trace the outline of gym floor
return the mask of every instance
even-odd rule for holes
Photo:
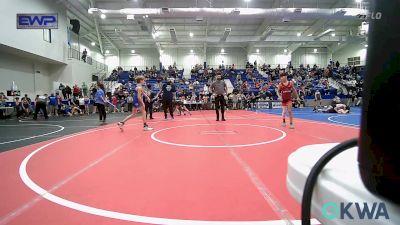
[[[94,115],[77,118],[53,118],[47,121],[17,120],[1,121],[0,158],[1,189],[0,224],[97,224],[233,224],[299,224],[300,206],[290,195],[286,188],[287,158],[292,152],[305,145],[340,142],[358,136],[360,113],[357,109],[346,115],[314,113],[309,109],[295,109],[295,129],[281,126],[280,110],[244,111],[227,111],[227,122],[216,122],[214,111],[195,111],[192,116],[176,116],[174,120],[163,120],[162,114],[156,113],[155,120],[148,123],[156,129],[150,132],[143,131],[140,118],[131,119],[122,133],[115,123],[123,118],[121,114],[108,114],[108,124],[102,125]]]

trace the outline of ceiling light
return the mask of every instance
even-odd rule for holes
[[[222,53],[226,52],[225,51],[222,47],[221,52]]]
[[[190,37],[193,37],[194,35],[191,31],[189,34]]]
[[[92,14],[96,12],[99,12],[99,9],[97,8],[89,8],[88,11],[89,14]]]
[[[261,51],[258,49],[256,49],[256,52],[259,53]]]
[[[147,17],[143,16],[143,20],[144,19]]]
[[[315,52],[313,53],[317,53],[317,49],[312,50]]]
[[[297,37],[300,37],[301,35],[301,33],[299,31],[297,34]]]
[[[110,51],[108,50],[105,51],[106,54],[110,54]]]
[[[105,14],[101,14],[100,17],[101,19],[105,19],[106,17],[106,15]]]
[[[286,49],[284,49],[284,53],[287,53],[288,50]]]
[[[91,42],[91,45],[94,46],[95,46],[95,42]]]
[[[252,0],[243,0],[246,2],[250,2]]]
[[[363,1],[361,0],[356,0],[357,3],[361,3]]]
[[[190,53],[193,53],[193,49],[192,50],[191,48]]]
[[[133,14],[129,14],[128,16],[127,14],[127,19],[130,20],[134,20],[134,15]]]
[[[131,53],[134,54],[135,52],[135,50],[131,50]]]
[[[306,35],[309,37],[313,35],[311,34]]]
[[[148,18],[148,15],[145,15],[145,18]]]
[[[367,48],[368,46],[368,44],[365,44],[364,47]]]
[[[331,36],[334,37],[337,35],[334,33],[332,33]]]

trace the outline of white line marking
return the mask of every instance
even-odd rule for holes
[[[293,225],[293,223],[291,222],[294,218],[287,209],[285,209],[279,201],[272,193],[264,184],[259,178],[256,174],[247,163],[243,160],[241,158],[235,150],[231,149],[230,153],[236,160],[240,166],[244,171],[249,178],[260,193],[267,202],[278,215],[281,218],[287,222],[284,224]]]
[[[331,119],[333,118],[344,117],[348,117],[345,115],[339,115],[337,116],[332,116],[328,117],[328,120],[334,123],[336,123],[346,125],[355,127],[359,127],[359,125],[358,124],[354,124],[342,122],[335,120]]]
[[[228,145],[198,145],[182,144],[169,142],[161,140],[156,137],[156,133],[157,134],[164,131],[173,129],[178,128],[186,127],[205,126],[209,126],[213,124],[192,124],[190,125],[185,125],[166,128],[157,131],[153,133],[152,133],[151,137],[154,141],[165,144],[183,147],[202,148],[232,148],[247,147],[261,145],[270,143],[282,140],[286,137],[286,133],[283,131],[279,129],[271,127],[252,124],[230,124],[228,125],[235,126],[250,126],[257,127],[266,128],[278,131],[282,134],[281,136],[275,139],[267,141],[255,143],[248,144],[232,145],[226,146]]]
[[[141,135],[137,136],[133,139],[113,149],[109,152],[97,159],[93,161],[86,166],[70,176],[54,185],[48,190],[47,191],[48,193],[52,193],[61,187],[81,174],[87,171],[91,168],[98,164],[118,151],[135,140],[135,139]],[[27,203],[11,212],[5,216],[0,220],[0,225],[6,224],[10,221],[24,212],[33,206],[38,202],[43,199],[43,195],[39,195]]]
[[[221,134],[226,135],[234,135],[238,133],[235,131],[201,131],[200,134],[203,135],[217,135]]]
[[[44,126],[57,127],[61,128],[55,131],[49,132],[44,134],[32,136],[15,140],[3,142],[0,143],[0,145],[12,143],[18,142],[22,141],[36,138],[41,137],[42,137],[53,134],[60,132],[60,131],[64,130],[64,127],[59,125],[47,124],[26,124],[22,125],[3,125],[6,126],[36,126],[34,125]],[[0,125],[0,126],[4,126],[2,125]]]
[[[28,155],[22,162],[19,169],[20,176],[23,182],[32,190],[44,198],[56,204],[83,212],[104,217],[128,221],[143,223],[162,225],[188,225],[186,224],[195,225],[242,225],[287,225],[286,221],[282,220],[264,221],[213,221],[191,220],[186,220],[152,217],[129,214],[106,210],[85,205],[64,199],[53,194],[37,185],[34,181],[31,180],[27,173],[26,168],[29,161],[33,156],[47,147],[56,143],[67,139],[85,134],[117,127],[107,127],[109,128],[99,129],[83,132],[65,137],[51,142],[37,149]],[[296,220],[292,222],[297,225],[300,220]],[[318,224],[317,222],[312,224]]]

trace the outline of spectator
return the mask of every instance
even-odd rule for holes
[[[0,106],[5,106],[6,100],[8,100],[8,99],[4,93],[2,92],[0,92]]]
[[[66,98],[69,99],[71,97],[72,93],[72,89],[67,85],[65,89],[66,89]]]
[[[85,82],[83,82],[82,87],[82,94],[83,96],[87,96],[88,94],[88,88]]]
[[[73,88],[73,95],[75,101],[79,96],[80,94],[80,87],[79,89],[78,85],[75,84]]]
[[[87,52],[86,48],[85,48],[82,54],[82,59],[86,64]]]
[[[53,93],[52,93],[48,98],[49,100],[49,115],[58,116],[57,98]]]
[[[16,113],[16,115],[18,119],[21,119],[22,115],[24,115],[24,109],[23,111],[22,101],[18,98],[20,97],[16,97],[15,100],[16,107],[15,105]]]

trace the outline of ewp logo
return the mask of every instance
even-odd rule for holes
[[[376,219],[383,219],[390,220],[385,204],[382,202],[378,203],[374,202],[372,206],[365,202],[361,204],[356,202],[355,203],[351,202],[347,203],[340,203],[340,208],[336,203],[332,202],[327,202],[329,203],[324,204],[322,208],[322,216],[330,220],[337,219],[348,219],[352,220],[357,216],[359,217],[355,219],[362,219],[360,220],[369,219],[369,220]],[[350,210],[355,207],[356,214],[354,213],[354,209]],[[349,212],[353,211],[353,215]]]
[[[58,14],[17,14],[17,29],[57,29],[58,27]]]

